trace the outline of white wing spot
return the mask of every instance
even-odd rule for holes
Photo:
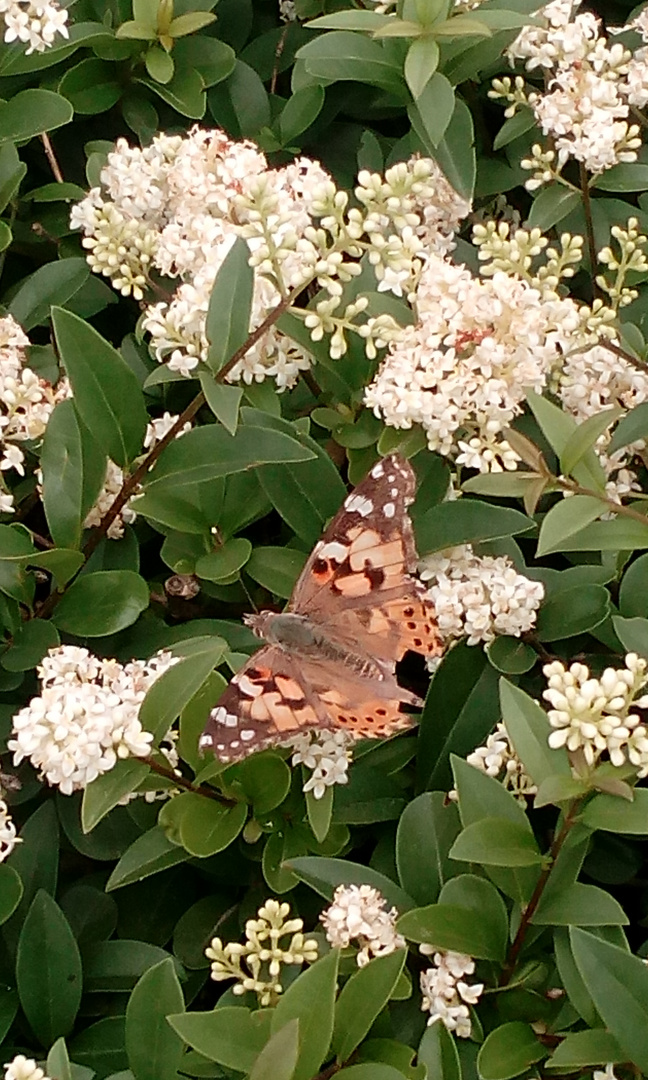
[[[240,731],[240,736],[242,741],[248,742],[254,739],[255,734],[254,730],[246,729]]]
[[[219,706],[212,711],[211,718],[217,723],[230,727],[235,727],[238,723],[238,718],[233,714],[228,713],[223,706]]]
[[[394,498],[398,496],[399,492],[397,487],[394,487],[390,489],[390,495]]]
[[[238,685],[243,694],[254,699],[263,693],[263,688],[260,684],[252,682],[247,675],[241,674],[234,677],[232,681]]]
[[[325,559],[330,559],[337,563],[342,563],[346,558],[349,551],[348,547],[341,543],[335,541],[331,541],[323,545],[318,552],[318,556]]]
[[[239,740],[235,740],[230,743],[230,747],[231,749],[235,749],[239,747],[241,745],[240,744]]]
[[[371,500],[359,494],[354,493],[347,497],[344,504],[345,509],[349,512],[356,512],[362,517],[366,517],[374,510],[374,505]]]
[[[386,503],[383,507],[383,513],[385,517],[390,518],[394,517],[395,513],[395,504],[390,502],[391,503]]]
[[[212,737],[208,734],[203,734],[199,741],[199,748],[201,749],[211,747],[213,746],[213,741]]]
[[[396,478],[394,474],[390,474],[387,478],[389,483],[393,483],[394,482]]]
[[[376,479],[381,478],[384,474],[384,468],[382,462],[378,462],[371,470],[371,476]]]

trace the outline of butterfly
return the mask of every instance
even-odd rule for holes
[[[428,657],[441,655],[442,645],[434,612],[421,582],[410,576],[418,561],[408,509],[416,490],[415,472],[406,460],[395,454],[380,460],[349,495],[315,547],[299,577],[286,610],[281,615],[267,610],[243,619],[265,643],[236,674],[212,710],[200,742],[201,749],[210,748],[222,762],[236,762],[261,749],[288,741],[304,731],[344,729],[359,738],[385,737],[410,726],[413,720],[400,709],[402,704],[422,707],[422,699],[397,684],[396,664],[409,649]]]

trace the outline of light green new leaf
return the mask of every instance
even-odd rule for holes
[[[421,37],[414,40],[410,46],[405,60],[404,71],[406,81],[415,101],[420,98],[425,88],[437,69],[439,58],[439,47],[436,41],[430,37]],[[448,122],[451,115],[454,102],[453,102],[448,115]],[[441,130],[438,141],[444,135]]]
[[[254,269],[249,265],[250,251],[245,240],[238,236],[229,250],[216,276],[210,297],[205,330],[209,345],[206,363],[213,372],[217,373],[249,336],[254,282]]]
[[[142,391],[135,375],[118,351],[84,320],[61,308],[55,308],[51,314],[58,350],[72,386],[75,408],[101,450],[119,466],[124,467],[130,464],[141,452],[148,419]]]
[[[52,1080],[73,1080],[69,1057],[64,1039],[61,1036],[52,1046],[49,1051],[46,1062],[47,1076]]]
[[[175,1080],[182,1060],[184,1048],[183,1040],[167,1021],[167,1016],[178,1012],[184,1005],[183,995],[172,958],[168,958],[150,968],[141,976],[131,994],[126,1010],[126,1025],[125,1044],[130,1068],[136,1080]]]

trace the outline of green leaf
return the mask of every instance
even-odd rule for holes
[[[643,402],[636,406],[620,419],[612,436],[608,452],[611,454],[633,442],[644,438],[648,433],[648,402]]]
[[[90,279],[89,268],[85,259],[79,257],[65,259],[45,264],[21,282],[8,305],[9,311],[22,326],[26,332],[46,322],[49,318],[52,305],[63,305],[73,298]]]
[[[233,70],[227,79],[211,89],[209,93],[209,104],[210,112],[214,119],[235,137],[255,138],[272,121],[268,95],[260,77],[254,69],[237,58]]]
[[[626,925],[630,922],[620,905],[610,894],[595,886],[575,882],[563,887],[544,893],[537,908],[530,921],[533,925],[618,926]]]
[[[551,749],[548,742],[551,729],[546,713],[537,702],[523,691],[506,680],[500,679],[500,697],[503,721],[516,753],[535,784],[539,785],[549,778],[557,776],[571,778],[571,768],[565,748]]]
[[[0,141],[22,142],[27,141],[36,136],[56,129],[70,122],[74,116],[71,104],[62,96],[49,90],[41,89],[26,89],[12,96],[10,100],[0,103]]]
[[[62,911],[45,890],[38,890],[24,922],[19,940],[16,964],[16,977],[21,1006],[34,1033],[43,1045],[50,1046],[58,1037],[67,1035],[72,1028],[80,1005],[82,992],[82,976],[81,959],[74,936]]]
[[[77,636],[102,637],[115,633],[133,624],[149,605],[149,589],[147,583],[140,575],[128,570],[89,572],[77,578],[61,599],[53,614],[53,621],[59,629]]]
[[[440,1080],[462,1080],[461,1068],[455,1040],[442,1023],[436,1023],[425,1028],[418,1048],[417,1061],[426,1067],[428,1077],[434,1077]]]
[[[619,592],[619,608],[621,616],[627,619],[635,617],[648,618],[648,553],[635,559],[626,570],[621,581]]]
[[[290,1021],[277,1031],[269,1040],[257,1058],[249,1074],[249,1080],[290,1080],[294,1077],[299,1055],[299,1020],[295,1019]]]
[[[396,839],[396,861],[401,885],[418,904],[428,904],[435,901],[442,885],[455,871],[448,863],[450,849],[460,830],[460,824],[456,807],[453,803],[447,805],[443,792],[427,792],[420,795],[407,805],[399,821]]]
[[[419,111],[421,111],[421,104],[420,99],[425,88],[436,71],[439,61],[439,46],[433,38],[424,36],[416,39],[411,43],[405,59],[404,70],[405,79],[415,101],[418,100]],[[454,96],[450,87],[451,95],[451,104],[447,116],[448,123],[454,106]],[[437,143],[443,135],[445,128],[438,134]]]
[[[186,806],[180,821],[180,833],[183,846],[193,855],[200,858],[206,858],[223,850],[231,844],[243,829],[247,817],[248,809],[245,803],[238,803],[230,807],[191,793],[187,793],[182,796]]]
[[[202,80],[198,72],[189,68],[178,69],[170,81],[164,84],[142,77],[132,80],[145,86],[183,116],[200,121],[204,115],[206,107],[206,97]]]
[[[551,508],[544,518],[540,529],[536,555],[541,557],[561,548],[565,541],[605,513],[607,509],[606,504],[594,496],[582,495],[574,495],[569,498],[562,499]]]
[[[530,671],[538,661],[538,656],[533,647],[513,636],[499,635],[486,645],[486,651],[489,661],[496,670],[506,674],[521,674]]]
[[[314,83],[295,91],[286,103],[279,117],[279,128],[282,144],[287,146],[312,125],[321,111],[324,104],[325,94],[323,87]]]
[[[169,1024],[185,1042],[204,1057],[225,1067],[243,1073],[249,1072],[268,1039],[271,1014],[268,1010],[252,1013],[243,1007],[222,1006],[212,1011],[175,1014],[168,1017]]]
[[[81,543],[84,521],[103,485],[106,474],[106,455],[100,451],[90,432],[80,420],[72,401],[67,399],[57,405],[49,420],[44,437],[41,455],[41,467],[43,475],[43,504],[50,532],[55,543],[61,547],[78,548]]]
[[[223,638],[213,636],[190,639],[177,646],[176,653],[183,653],[175,664],[162,674],[149,689],[140,709],[139,718],[145,730],[151,731],[159,741],[205,682],[215,667],[220,664],[227,646]]]
[[[578,429],[576,421],[556,405],[532,391],[527,391],[527,400],[533,414],[556,455],[560,458]],[[605,484],[605,476],[601,464],[591,448],[583,456],[578,465],[574,468],[573,477],[577,482],[590,489],[599,490],[604,494]]]
[[[592,187],[605,191],[616,192],[630,192],[639,191],[644,192],[648,183],[648,165],[636,162],[619,163],[608,170],[593,181]]]
[[[197,31],[204,28],[212,23],[217,18],[213,13],[206,11],[191,11],[178,16],[172,20],[167,31],[170,37],[179,38]]]
[[[569,932],[576,966],[589,991],[596,1007],[609,1031],[618,1042],[628,1059],[644,1072],[648,1071],[648,969],[641,959],[630,954],[617,946],[601,940],[581,929],[574,927]]]
[[[523,826],[503,818],[487,817],[466,827],[456,840],[450,852],[450,857],[462,861],[480,863],[487,866],[520,867],[539,865],[543,861],[535,840]]]
[[[220,582],[228,581],[233,575],[237,575],[247,562],[252,551],[252,545],[250,541],[244,538],[234,538],[227,541],[219,548],[202,556],[197,560],[195,570],[196,576],[209,581]]]
[[[332,1047],[339,1063],[345,1062],[360,1044],[391,997],[403,969],[407,955],[407,949],[399,949],[390,954],[372,959],[369,964],[355,972],[344,985],[336,1003]]]
[[[456,501],[445,502],[427,511],[417,519],[416,530],[419,553],[423,555],[462,544],[496,539],[513,536],[535,528],[534,521],[518,511],[485,503],[479,500],[462,498]]]
[[[254,283],[254,270],[249,264],[250,250],[245,240],[238,237],[229,250],[216,276],[210,297],[205,330],[209,345],[206,364],[216,374],[249,336]]]
[[[241,785],[244,795],[252,805],[256,816],[267,814],[282,803],[290,788],[292,774],[289,766],[278,754],[271,752],[256,753],[236,766],[236,780]]]
[[[648,548],[648,519],[645,525],[639,521],[620,516],[615,519],[595,522],[587,526],[562,543],[554,546],[554,551],[597,551],[629,551]]]
[[[530,1025],[519,1021],[514,1021],[500,1026],[488,1035],[480,1050],[477,1061],[477,1066],[482,1080],[508,1080],[525,1072],[531,1065],[547,1056],[547,1051],[538,1038]]]
[[[136,1080],[175,1080],[182,1061],[184,1042],[167,1022],[167,1016],[183,1009],[184,999],[172,959],[168,958],[150,968],[141,976],[131,994],[126,1010],[126,1027],[125,1042],[129,1066]]]
[[[49,1051],[46,1062],[47,1076],[54,1080],[72,1080],[72,1071],[64,1038],[59,1038],[52,1046]]]
[[[118,465],[125,468],[141,451],[147,420],[143,395],[136,376],[118,352],[88,324],[77,316],[61,308],[54,308],[52,318],[57,346],[73,389],[75,407],[84,423],[103,452]]]
[[[445,136],[452,118],[455,107],[454,89],[446,77],[438,71],[434,72],[430,71],[427,81],[413,103],[408,106],[408,115],[414,130],[430,153],[436,151]],[[425,69],[424,63],[419,66],[419,70],[411,72],[415,85],[419,84],[415,81],[424,77],[423,73]],[[414,55],[417,61],[422,60],[423,51],[420,47]],[[419,39],[410,46],[410,54],[415,45],[423,45],[423,39]],[[438,48],[436,42],[429,41],[430,45],[434,44]]]
[[[317,37],[301,48],[297,54],[298,59],[303,60],[307,71],[313,76],[325,79],[330,82],[340,80],[367,83],[387,90],[404,100],[406,90],[391,50],[357,33],[344,31],[333,31]]]
[[[496,915],[489,895],[488,899],[492,909],[483,920],[477,902],[483,890],[478,889],[471,905],[444,902],[430,905],[408,912],[399,919],[398,929],[408,940],[431,945],[437,948],[464,952],[477,958],[502,961],[506,947],[506,919],[502,928],[501,911]],[[474,884],[480,880],[483,886],[495,891],[490,883],[470,875],[464,876]],[[503,903],[500,898],[499,903],[503,909]],[[462,899],[467,899],[464,893]]]
[[[528,228],[538,228],[543,232],[548,231],[579,206],[581,202],[581,194],[558,184],[553,184],[541,189],[534,199],[528,218]],[[509,141],[514,141],[503,135],[506,129],[515,138],[523,134],[533,126],[535,118],[531,110],[525,109],[505,122],[494,144],[495,149],[501,148]],[[515,129],[511,126],[513,121],[517,121]]]
[[[159,85],[167,84],[172,80],[175,70],[175,64],[170,54],[156,44],[152,44],[144,56],[146,71],[154,82]]]
[[[93,57],[84,60],[75,66],[68,69],[59,83],[58,88],[61,94],[70,101],[76,113],[90,115],[108,111],[121,99],[123,89],[116,75],[115,64]]]
[[[415,906],[412,899],[392,881],[384,875],[368,867],[343,859],[304,856],[288,859],[287,866],[298,878],[310,886],[321,896],[330,901],[338,885],[359,884],[366,884],[378,889],[386,899],[388,906],[396,906],[401,913]]]
[[[569,1033],[559,1044],[550,1059],[546,1062],[545,1067],[549,1067],[569,1071],[574,1071],[583,1067],[609,1063],[613,1064],[623,1061],[623,1052],[613,1036],[601,1028],[592,1030]]]
[[[471,200],[474,191],[476,171],[476,159],[474,143],[474,130],[471,112],[467,105],[459,97],[455,97],[455,105],[451,120],[443,138],[432,154],[452,187],[464,198]]]
[[[135,759],[118,760],[110,771],[99,776],[84,788],[81,815],[83,832],[87,834],[117,805],[124,796],[136,790],[149,773],[149,766]]]
[[[583,584],[560,592],[549,597],[543,604],[538,615],[536,630],[536,635],[540,641],[551,641],[567,639],[592,630],[606,620],[610,613],[610,596],[608,591],[603,585]]]
[[[308,822],[317,841],[321,844],[326,838],[330,829],[334,799],[334,791],[332,786],[328,786],[321,798],[315,798],[313,791],[309,789],[305,794]],[[304,783],[309,778],[304,772]]]
[[[327,1057],[333,1031],[334,1013],[339,955],[338,950],[332,950],[329,954],[319,960],[307,970],[302,972],[281,996],[272,1016],[271,1030],[274,1036],[287,1022],[297,1019],[299,1023],[299,1056],[292,1080],[311,1080]]]
[[[14,867],[2,862],[0,866],[0,924],[5,922],[17,908],[23,894],[23,887],[21,879]]]
[[[297,579],[305,564],[307,557],[305,553],[294,549],[268,546],[255,548],[252,553],[245,568],[247,574],[269,591],[282,598],[287,599],[291,596]]]
[[[340,1077],[344,1080],[405,1080],[404,1074],[400,1070],[395,1068],[388,1064],[372,1063],[368,1063],[355,1065],[342,1069],[335,1074],[336,1078]]]
[[[144,941],[123,939],[98,942],[84,950],[84,965],[86,989],[91,992],[103,992],[114,993],[132,990],[142,975],[149,969],[163,960],[171,959],[178,973],[182,974],[182,966],[163,949]]]
[[[586,781],[576,779],[570,776],[560,775],[549,777],[540,783],[534,802],[534,808],[540,808],[546,805],[554,804],[559,805],[563,802],[582,797],[589,790]]]
[[[620,407],[616,406],[611,409],[597,413],[578,425],[564,447],[560,456],[560,465],[564,474],[570,475],[588,451],[592,450],[600,436],[604,434],[623,412]]]
[[[634,788],[632,802],[607,794],[598,794],[588,803],[581,815],[581,820],[588,828],[630,835],[648,835],[648,790],[643,788]]]
[[[1,657],[2,667],[9,671],[26,671],[38,665],[49,649],[58,646],[60,642],[59,635],[51,622],[44,620],[33,620],[22,624],[14,636],[12,645]]]
[[[391,23],[391,17],[371,10],[344,10],[318,18],[313,19],[307,23],[307,29],[319,29],[373,32]]]
[[[127,1067],[128,1063],[124,1047],[125,1018],[121,1016],[108,1016],[89,1026],[76,1036],[70,1046],[75,1065],[85,1068],[102,1075],[119,1076]],[[119,1080],[132,1080],[132,1074],[128,1071]]]
[[[640,656],[648,657],[648,619],[636,617],[628,619],[613,615],[612,621],[615,633],[626,650],[630,652],[637,652]]]
[[[211,372],[201,371],[199,375],[200,383],[208,405],[216,417],[227,431],[232,435],[236,434],[238,423],[240,406],[243,395],[243,389],[238,386],[216,382]]]
[[[111,874],[106,885],[107,892],[133,883],[183,862],[190,857],[188,852],[168,840],[162,828],[157,826],[136,839],[120,859]]]

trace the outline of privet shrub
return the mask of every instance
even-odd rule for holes
[[[599,15],[568,0],[266,0],[76,0],[66,12],[52,0],[6,0],[1,6],[0,104],[0,515],[0,1035],[7,1080],[237,1080],[496,1080],[539,1075],[621,1080],[648,1073],[647,911],[648,761],[648,205],[648,9],[606,2]],[[443,657],[402,663],[400,681],[426,699],[417,728],[386,740],[352,741],[343,730],[307,732],[227,766],[197,748],[206,719],[229,679],[258,644],[241,616],[259,607],[280,610],[327,522],[374,464],[392,452],[410,460],[419,485],[412,511],[421,578],[436,612]]]

